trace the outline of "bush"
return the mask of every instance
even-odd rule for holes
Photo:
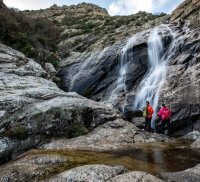
[[[69,127],[67,131],[67,136],[68,138],[72,138],[77,137],[82,135],[86,135],[88,132],[87,128],[81,123],[72,123]]]
[[[44,61],[47,62],[51,63],[54,67],[55,68],[59,67],[58,66],[58,59],[55,55],[51,54],[52,55],[47,56],[46,60]]]
[[[14,128],[6,130],[0,134],[2,135],[0,136],[8,137],[12,138],[25,139],[28,137],[28,131],[25,127],[18,125],[14,127]]]
[[[43,55],[47,52],[55,51],[57,49],[56,45],[59,41],[59,36],[61,29],[62,28],[59,28],[52,22],[47,19],[42,18],[34,19],[29,18],[25,16],[21,13],[11,9],[3,8],[5,9],[1,9],[0,14],[0,27],[1,43],[5,44],[14,48],[24,53],[26,56],[41,60],[43,59]],[[38,52],[42,52],[42,54],[38,54]]]

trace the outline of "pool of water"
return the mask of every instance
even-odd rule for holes
[[[144,171],[155,175],[164,172],[174,172],[184,170],[192,167],[200,163],[200,153],[194,151],[189,148],[189,144],[183,143],[175,143],[171,143],[167,144],[161,143],[140,144],[136,145],[134,149],[126,150],[122,151],[102,152],[80,151],[68,151],[64,150],[60,151],[50,151],[52,150],[44,151],[39,151],[42,153],[44,152],[50,154],[56,154],[63,155],[68,157],[73,164],[69,166],[71,168],[88,164],[96,164],[119,165],[124,165],[127,169],[137,171]]]

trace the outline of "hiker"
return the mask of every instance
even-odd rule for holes
[[[146,107],[143,108],[143,115],[145,118],[145,129],[144,127],[145,131],[146,131],[150,132],[151,130],[151,124],[152,116],[154,112],[152,107],[149,102],[150,101],[146,101]]]
[[[167,130],[168,132],[167,134],[169,137],[170,133],[170,120],[171,112],[168,107],[167,108],[165,104],[162,104],[162,108],[160,110],[157,115],[161,120],[162,121],[161,124],[161,134],[164,134],[165,126],[167,123]]]

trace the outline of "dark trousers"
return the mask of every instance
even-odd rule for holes
[[[153,118],[145,118],[145,131],[146,131],[150,132],[151,130],[151,119]]]
[[[166,119],[168,120],[162,120],[161,129],[161,134],[164,134],[165,126],[167,123],[167,132],[168,130],[167,134],[169,137],[170,133],[170,119]]]

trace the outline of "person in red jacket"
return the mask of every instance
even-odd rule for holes
[[[146,109],[145,120],[145,131],[146,131],[150,132],[151,130],[151,122],[154,111],[152,106],[150,105],[149,101],[146,101],[146,106],[145,111]]]
[[[170,120],[171,112],[168,107],[165,106],[165,104],[162,104],[162,108],[160,110],[157,115],[162,121],[161,126],[161,134],[164,134],[165,125],[167,124],[167,127],[168,135],[170,135]]]

